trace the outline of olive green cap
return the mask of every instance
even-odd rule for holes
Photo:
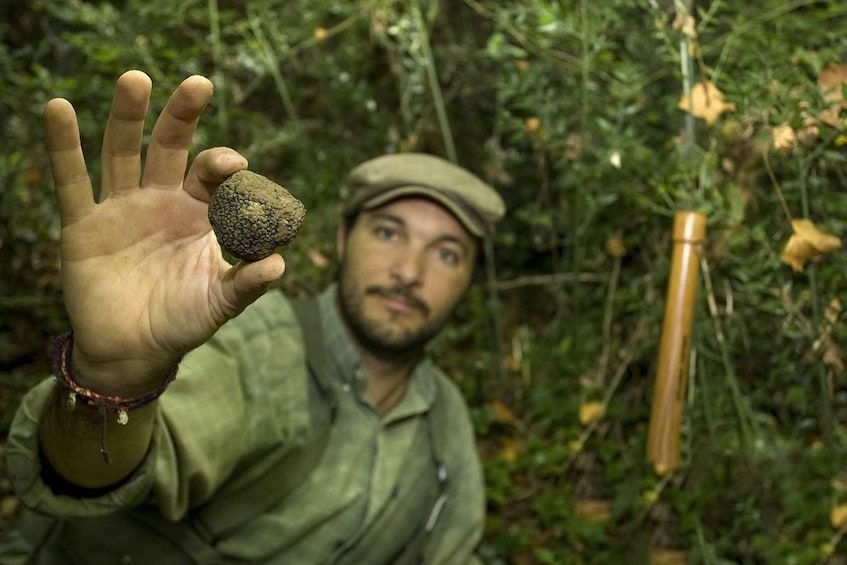
[[[482,238],[488,237],[493,233],[496,222],[502,218],[505,212],[504,202],[496,190],[468,171],[441,158],[432,155],[419,153],[403,153],[380,156],[362,163],[353,169],[348,177],[349,200],[344,210],[344,216],[348,217],[364,210],[374,209],[400,197],[417,195],[429,198],[442,205],[452,213],[472,235]]]

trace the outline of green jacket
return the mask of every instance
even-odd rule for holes
[[[138,470],[122,486],[97,498],[77,499],[54,495],[41,479],[37,440],[38,418],[55,384],[49,379],[27,394],[10,430],[7,452],[9,476],[25,504],[38,512],[27,518],[43,525],[59,518],[50,530],[41,526],[42,563],[143,563],[155,549],[158,563],[239,562],[314,564],[333,563],[469,563],[482,533],[484,517],[483,481],[467,408],[455,385],[427,358],[415,368],[403,400],[388,414],[381,418],[365,396],[365,379],[335,305],[334,286],[319,297],[326,385],[335,401],[334,419],[318,463],[283,500],[257,515],[210,536],[205,531],[201,543],[168,541],[157,533],[194,531],[197,514],[270,473],[286,473],[273,465],[283,452],[312,441],[317,426],[314,393],[310,391],[300,327],[288,301],[279,293],[268,293],[183,360],[176,380],[161,398],[150,452]],[[432,429],[449,430],[439,448],[448,479],[435,497]],[[13,563],[12,553],[27,551],[25,540],[11,535],[0,547],[0,563]],[[436,426],[426,424],[432,413],[445,420]],[[416,555],[403,554],[408,547],[417,547]],[[432,411],[435,400],[444,405]]]

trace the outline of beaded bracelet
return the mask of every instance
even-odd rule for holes
[[[126,425],[129,420],[129,412],[147,405],[151,403],[164,393],[169,384],[176,378],[178,364],[174,365],[160,386],[151,392],[132,398],[127,398],[115,395],[104,395],[80,386],[73,378],[71,371],[71,354],[73,342],[73,332],[69,331],[51,340],[49,351],[53,374],[59,384],[69,391],[66,406],[68,410],[73,410],[80,398],[86,405],[96,408],[103,417],[103,424],[101,432],[101,452],[106,462],[110,462],[110,458],[105,446],[105,438],[108,412],[117,413],[117,422],[122,425]]]

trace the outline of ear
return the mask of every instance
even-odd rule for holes
[[[336,235],[337,257],[339,260],[343,257],[346,249],[347,231],[346,222],[339,222]]]

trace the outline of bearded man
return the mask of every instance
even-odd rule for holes
[[[358,165],[348,177],[349,196],[338,234],[339,280],[313,301],[293,301],[268,287],[284,274],[282,255],[232,265],[225,260],[207,217],[208,204],[218,185],[248,164],[236,151],[221,146],[198,153],[185,175],[190,141],[213,88],[205,77],[189,77],[174,92],[156,122],[142,166],[143,122],[152,86],[146,74],[131,70],[119,78],[104,135],[100,198],[96,202],[81,149],[75,113],[69,102],[54,98],[45,108],[46,135],[62,224],[62,275],[64,300],[72,330],[52,343],[53,375],[28,393],[13,421],[7,447],[9,476],[27,508],[0,545],[2,563],[469,563],[481,537],[484,517],[484,486],[467,407],[457,388],[425,353],[425,345],[441,330],[468,288],[481,243],[505,212],[501,196],[474,175],[437,157],[421,154],[386,155]]]

